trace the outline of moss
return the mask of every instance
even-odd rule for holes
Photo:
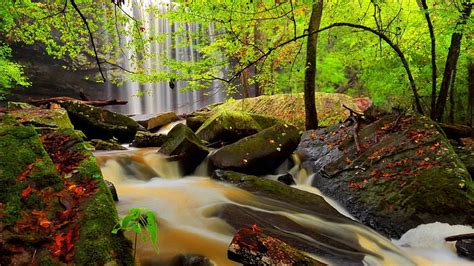
[[[39,127],[66,128],[74,128],[65,109],[22,109],[20,110],[9,111],[9,114],[23,124],[30,124]]]
[[[14,127],[0,125],[0,186],[2,189],[2,193],[0,193],[0,202],[6,203],[6,207],[7,219],[15,219],[20,211],[23,207],[23,203],[20,196],[21,191],[27,187],[30,181],[33,181],[33,185],[41,187],[44,179],[34,178],[45,173],[53,179],[51,183],[58,182],[57,175],[54,174],[54,167],[45,150],[44,150],[36,132],[32,127],[26,127],[22,126]],[[24,172],[29,170],[29,166],[34,164],[32,173],[26,173],[25,180],[17,182],[17,178]],[[36,162],[43,163],[46,167],[35,168]]]
[[[267,128],[283,121],[268,116],[236,111],[223,110],[216,113],[204,122],[204,123],[196,132],[197,136],[206,141],[213,142],[217,140],[234,141],[246,136],[254,134],[266,128]]]
[[[112,197],[104,182],[102,180],[99,184],[99,189],[95,195],[87,202],[82,205],[82,209],[84,215],[80,222],[80,235],[75,248],[76,252],[73,261],[79,265],[103,265],[107,263],[113,262],[119,265],[133,265],[132,252],[132,243],[120,234],[115,235],[111,233],[118,220]]]
[[[305,120],[304,102],[303,93],[297,94],[287,94],[267,95],[251,98],[243,99],[225,103],[214,108],[209,112],[215,113],[224,110],[243,111],[255,114],[259,114],[266,115],[280,119],[295,126],[300,130],[304,130]],[[344,120],[349,116],[349,112],[341,106],[343,104],[354,110],[358,110],[351,97],[347,95],[335,93],[328,93],[316,92],[316,105],[318,112],[319,126],[328,126]]]

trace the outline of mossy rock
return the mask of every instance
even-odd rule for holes
[[[232,144],[222,147],[210,156],[210,160],[215,167],[219,169],[224,169],[253,174],[272,174],[278,166],[293,153],[298,144],[300,139],[298,130],[294,126],[283,124],[277,124],[258,133],[244,138]]]
[[[177,124],[168,134],[166,140],[160,148],[159,152],[165,155],[172,156],[176,160],[180,161],[184,169],[185,174],[189,174],[193,172],[196,167],[202,162],[209,152],[203,142],[188,127],[182,124]]]
[[[101,139],[103,140],[116,139],[120,142],[125,143],[131,142],[140,126],[139,124],[132,119],[126,116],[100,108],[75,102],[61,102],[60,105],[66,109],[72,122],[76,128],[84,132],[89,139]]]
[[[0,124],[0,185],[2,189],[0,196],[0,228],[2,228],[2,244],[0,248],[0,263],[5,265],[25,263],[20,258],[32,258],[36,254],[38,265],[62,265],[73,262],[78,265],[103,265],[109,263],[120,265],[129,265],[133,263],[131,253],[131,243],[122,235],[113,235],[111,232],[118,219],[112,197],[104,182],[94,157],[87,149],[81,133],[72,129],[63,128],[56,130],[41,131],[41,137],[33,127],[17,126]]]
[[[218,142],[231,143],[236,141],[244,137],[252,135],[276,124],[281,122],[280,120],[267,116],[235,111],[229,111],[225,110],[216,113],[212,116],[196,131],[196,135],[202,139],[210,143]]]
[[[211,113],[210,112],[202,114],[203,113],[195,113],[191,114],[186,117],[186,124],[191,130],[196,131],[211,117]]]
[[[163,134],[159,134],[142,131],[138,131],[136,134],[134,139],[130,146],[135,147],[141,148],[146,147],[158,147],[162,146],[165,141],[167,137],[167,136]]]
[[[410,229],[422,224],[435,222],[474,225],[474,184],[469,174],[440,128],[432,121],[425,117],[388,115],[373,123],[362,126],[358,134],[360,151],[354,141],[353,127],[336,126],[304,133],[298,151],[304,159],[303,166],[312,172],[317,172],[312,184],[324,193],[340,202],[357,218],[365,224],[386,235],[397,238]]]
[[[7,108],[8,110],[25,109],[39,109],[39,108],[27,103],[21,102],[8,102],[7,104]]]
[[[284,94],[268,95],[231,101],[225,103],[217,106],[209,111],[213,114],[223,110],[242,111],[250,113],[270,116],[284,121],[295,126],[302,131],[305,127],[305,121],[304,98],[303,92],[296,94]],[[349,117],[349,113],[347,109],[343,108],[343,104],[352,109],[357,110],[356,105],[351,97],[345,94],[316,92],[315,99],[318,115],[319,126],[327,126],[341,122]]]
[[[59,109],[41,109],[35,108],[33,109],[21,109],[9,111],[8,115],[14,118],[20,123],[24,125],[30,125],[34,126],[38,128],[74,128],[70,120],[67,111],[61,108]]]
[[[90,141],[91,145],[96,149],[94,150],[126,150],[128,149],[124,147],[118,143],[117,143],[114,141],[107,141],[99,139],[93,139]]]

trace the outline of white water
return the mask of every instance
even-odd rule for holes
[[[181,61],[200,61],[200,55],[194,47],[200,43],[192,34],[199,31],[209,34],[209,42],[213,41],[212,36],[216,34],[212,24],[204,29],[202,25],[195,23],[172,23],[166,18],[161,18],[152,11],[151,6],[164,13],[174,5],[171,0],[136,0],[126,2],[122,9],[135,19],[142,22],[143,30],[143,38],[152,38],[164,34],[166,37],[158,42],[156,37],[143,53],[149,52],[153,57],[147,58],[141,67],[149,72],[154,70],[171,71],[164,65],[162,55]],[[179,89],[187,86],[186,81],[176,81],[176,88],[171,89],[168,80],[164,81],[142,84],[129,80],[118,88],[109,84],[107,94],[109,98],[128,100],[127,105],[109,107],[114,111],[126,114],[145,114],[172,111],[179,113],[190,112],[213,103],[222,102],[226,95],[221,84],[215,81],[211,83],[210,87],[204,90],[183,92]],[[136,62],[133,58],[139,56],[126,46],[131,40],[132,36],[121,36],[121,49],[123,53],[119,60],[121,67],[132,71],[136,70]],[[185,39],[191,38],[188,46],[178,45]],[[181,26],[186,31],[181,34],[176,34]],[[132,23],[121,27],[134,27]],[[171,37],[175,34],[176,38]],[[136,96],[142,94],[144,96]]]
[[[199,254],[207,256],[219,265],[230,265],[234,264],[226,258],[227,248],[236,230],[214,214],[229,204],[244,207],[250,210],[283,216],[303,226],[343,241],[354,241],[347,237],[355,232],[359,245],[368,252],[364,258],[364,264],[372,265],[469,265],[467,261],[457,258],[454,252],[444,245],[444,236],[459,233],[472,232],[472,228],[454,226],[453,231],[448,231],[446,226],[436,228],[420,226],[420,229],[411,230],[398,241],[391,241],[362,226],[334,223],[311,215],[295,212],[276,202],[269,201],[227,184],[210,179],[206,176],[195,176],[182,178],[178,164],[168,162],[153,149],[138,149],[131,151],[101,152],[96,154],[99,164],[106,179],[112,181],[116,187],[121,201],[116,205],[120,214],[124,216],[131,207],[145,207],[154,211],[159,222],[159,231],[158,235],[160,250],[159,257],[154,253],[150,245],[139,242],[138,249],[138,256],[143,264],[155,263],[167,265],[173,257],[179,254]],[[311,242],[318,242],[308,236],[294,232],[286,232]],[[294,186],[315,193],[313,188],[301,184]],[[202,175],[208,175],[204,164],[196,172]],[[143,180],[136,179],[140,176],[162,176]],[[308,180],[303,175],[298,178],[303,181]],[[338,209],[345,210],[333,202]],[[325,262],[325,258],[314,256]],[[444,232],[436,236],[435,232]],[[144,175],[145,169],[150,172]]]

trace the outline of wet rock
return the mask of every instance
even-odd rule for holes
[[[196,167],[202,162],[209,152],[208,150],[201,140],[186,126],[182,124],[177,124],[168,134],[166,140],[161,147],[159,151],[161,153],[172,157],[172,159],[180,161],[183,167],[185,174],[189,174],[193,172]]]
[[[276,124],[281,122],[279,120],[266,116],[253,114],[244,112],[230,111],[221,111],[212,116],[196,131],[196,135],[202,139],[210,143],[218,142],[231,143],[236,141],[244,137],[252,135]]]
[[[90,141],[91,145],[95,147],[95,150],[109,150],[107,151],[114,150],[126,150],[128,149],[124,147],[118,143],[117,143],[113,141],[107,141],[99,139],[93,139]]]
[[[165,112],[163,113],[153,114],[139,115],[135,115],[130,117],[148,130],[150,130],[155,129],[175,121],[179,120],[178,116],[173,112]]]
[[[232,144],[222,147],[210,156],[210,159],[215,168],[233,170],[246,173],[259,174],[271,174],[284,160],[290,156],[298,144],[299,140],[299,131],[294,127],[289,125],[277,124],[258,133],[242,139]]]
[[[294,185],[296,184],[294,179],[292,175],[290,173],[286,173],[288,174],[281,175],[277,177],[277,179],[278,181],[283,183],[287,185]]]
[[[144,131],[137,131],[137,132],[133,141],[130,145],[130,146],[139,148],[148,147],[158,147],[162,146],[165,141],[167,137],[166,135],[162,134],[152,133]]]
[[[228,249],[228,258],[239,263],[246,265],[326,265],[307,256],[279,239],[266,235],[256,226],[249,228],[243,228],[236,233]]]
[[[201,255],[191,254],[181,254],[172,260],[170,264],[173,266],[211,266],[216,265],[213,261],[206,257]]]
[[[355,143],[353,126],[336,125],[314,131],[306,131],[297,150],[303,161],[302,166],[310,172],[317,173],[312,183],[327,195],[334,198],[347,208],[351,214],[365,224],[384,234],[397,238],[410,229],[420,224],[429,223],[438,221],[453,224],[474,224],[474,184],[466,169],[437,125],[426,117],[389,115],[370,124],[362,125],[358,134],[359,146]]]
[[[107,180],[104,180],[104,181],[106,184],[112,195],[113,200],[116,202],[120,201],[119,200],[117,192],[115,187],[113,183]]]
[[[88,138],[91,139],[97,138],[98,139],[107,140],[115,138],[122,143],[127,143],[132,141],[136,133],[141,127],[139,124],[129,117],[100,108],[75,102],[60,102],[61,106],[66,109],[75,128],[83,131]]]
[[[461,240],[457,240],[455,245],[458,255],[474,261],[474,239],[465,239]]]
[[[236,230],[249,226],[256,225],[266,234],[281,240],[295,248],[302,251],[315,254],[334,265],[361,265],[364,257],[364,249],[359,244],[357,235],[349,231],[335,237],[334,228],[328,224],[315,223],[310,227],[306,227],[287,217],[278,213],[263,211],[253,208],[231,204],[226,204],[213,215],[224,220]],[[361,226],[341,214],[331,206],[320,196],[288,186],[280,182],[254,176],[231,171],[215,170],[213,178],[230,183],[259,197],[259,203],[270,206],[276,210],[286,210],[285,213],[294,211],[301,214],[319,217],[321,221],[352,226]],[[297,234],[291,234],[287,232],[297,232]]]
[[[459,157],[461,161],[465,166],[469,173],[470,173],[471,177],[474,176],[474,148],[472,148],[464,146],[456,146],[455,145],[454,150]]]

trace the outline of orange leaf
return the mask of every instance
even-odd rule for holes
[[[44,220],[40,220],[39,225],[44,228],[47,228],[53,223],[49,221],[46,219],[42,219]]]
[[[32,210],[32,214],[35,215],[40,216],[44,216],[45,215],[44,211],[34,210]]]
[[[27,198],[31,192],[32,190],[31,186],[28,186],[28,187],[24,189],[21,193],[21,195],[23,198]]]

